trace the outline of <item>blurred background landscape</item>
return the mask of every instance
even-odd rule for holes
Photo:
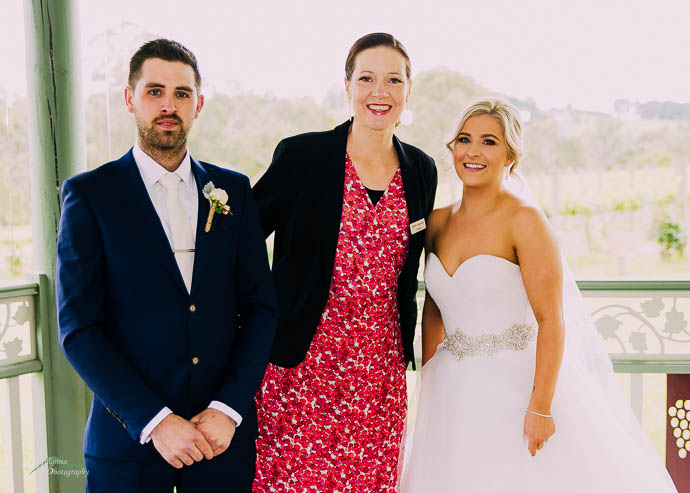
[[[690,196],[687,171],[690,166],[690,103],[617,100],[609,113],[579,110],[570,106],[562,109],[540,109],[532,98],[522,99],[504,94],[523,111],[527,155],[520,166],[556,230],[570,264],[578,278],[688,278],[690,261],[686,253]],[[190,137],[190,149],[195,157],[246,173],[255,183],[268,165],[278,140],[300,132],[329,129],[348,118],[348,107],[342,83],[334,83],[320,100],[313,97],[284,98],[247,91],[231,85],[205,85],[206,104]],[[444,145],[454,129],[460,110],[473,99],[497,92],[474,81],[470,76],[443,66],[416,73],[410,105],[414,118],[412,125],[399,127],[396,135],[433,156],[439,169],[439,187],[435,206],[443,206],[461,197],[461,185],[451,167],[451,158]],[[11,98],[0,96],[0,282],[15,282],[27,277],[32,270],[29,198],[30,188],[25,98]],[[131,24],[123,24],[120,30],[107,33],[94,43],[110,39],[103,61],[88,75],[92,87],[102,86],[102,91],[89,94],[85,102],[86,154],[88,169],[123,155],[136,140],[133,116],[126,111],[122,94],[127,75],[128,58],[140,43],[157,35]]]

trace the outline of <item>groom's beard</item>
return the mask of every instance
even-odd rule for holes
[[[139,135],[141,142],[148,149],[159,152],[163,154],[175,154],[186,148],[187,137],[189,130],[181,119],[176,115],[171,115],[154,119],[149,125],[141,121],[137,115],[136,120]],[[165,119],[173,119],[178,123],[178,127],[172,130],[165,130],[158,127],[157,122]]]

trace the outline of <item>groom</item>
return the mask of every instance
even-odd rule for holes
[[[204,103],[196,57],[178,42],[162,39],[146,42],[132,57],[125,99],[128,110],[135,116],[139,136],[133,148],[118,160],[64,181],[63,207],[58,240],[57,290],[60,343],[67,358],[95,394],[84,438],[88,492],[169,493],[208,492],[249,492],[254,473],[256,418],[252,400],[265,371],[272,342],[277,314],[264,240],[247,177],[192,158],[187,149],[187,136]]]

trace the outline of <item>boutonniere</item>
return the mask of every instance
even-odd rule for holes
[[[204,187],[202,191],[204,195],[210,202],[210,208],[205,227],[206,234],[210,231],[214,214],[217,213],[225,215],[230,214],[232,215],[230,208],[227,204],[228,199],[228,195],[226,191],[220,188],[216,188],[212,182],[208,182]]]

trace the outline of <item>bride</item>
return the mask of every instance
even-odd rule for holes
[[[602,343],[595,330],[545,216],[524,191],[526,184],[515,172],[523,149],[518,109],[501,98],[485,98],[474,103],[463,113],[454,138],[448,145],[464,191],[460,202],[432,212],[427,222],[425,279],[427,288],[422,320],[422,385],[412,447],[402,485],[403,493],[449,492],[600,493],[626,492],[663,493],[677,490],[625,401]]]

